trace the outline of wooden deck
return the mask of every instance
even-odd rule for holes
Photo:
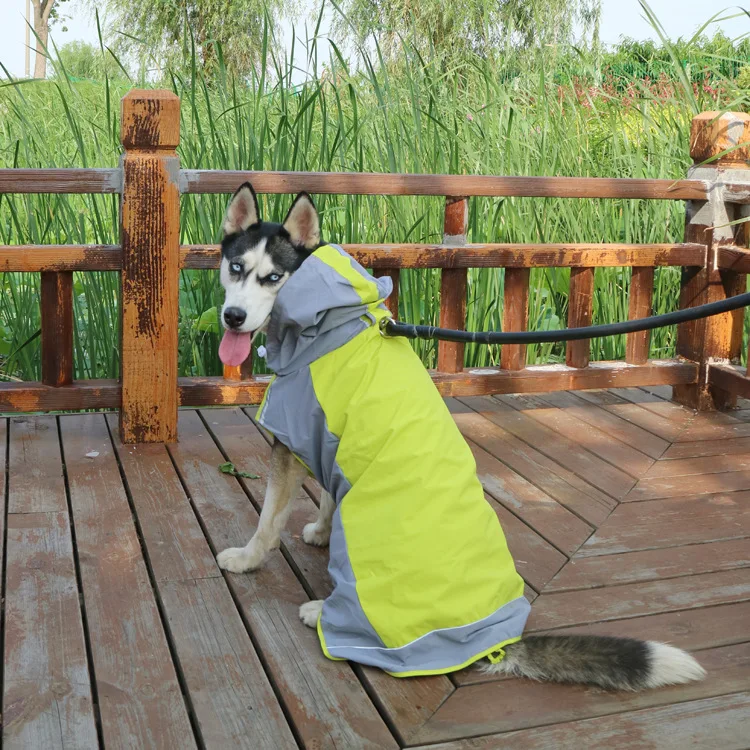
[[[696,652],[710,675],[703,683],[636,694],[613,694],[581,687],[542,685],[527,680],[489,680],[475,669],[440,677],[397,680],[377,671],[323,658],[315,634],[298,622],[298,605],[329,592],[326,551],[304,545],[299,532],[313,514],[319,488],[310,481],[299,497],[282,548],[262,571],[247,575],[225,575],[215,566],[215,552],[246,542],[257,522],[268,468],[269,442],[240,408],[180,412],[178,445],[122,446],[116,436],[114,416],[19,417],[0,421],[6,441],[3,594],[4,601],[3,740],[4,748],[298,748],[343,750],[432,746],[443,750],[508,748],[750,748],[750,401],[731,414],[696,414],[667,401],[668,388],[469,398],[449,402],[458,424],[470,442],[487,495],[502,524],[534,605],[528,629],[632,635],[664,640]],[[261,478],[238,480],[217,470],[227,459]]]

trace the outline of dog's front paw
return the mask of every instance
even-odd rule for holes
[[[300,605],[299,614],[300,619],[305,626],[312,628],[316,628],[319,617],[322,610],[323,602],[322,600],[313,600]]]
[[[303,540],[308,544],[314,546],[323,547],[328,546],[330,538],[331,531],[330,527],[323,526],[319,526],[318,522],[307,523],[303,530]]]
[[[266,556],[261,550],[251,544],[243,548],[228,548],[217,555],[217,562],[220,568],[235,573],[241,573],[257,569],[263,564]]]

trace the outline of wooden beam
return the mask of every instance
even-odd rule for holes
[[[0,246],[0,272],[36,272],[59,271],[116,271],[122,268],[121,246],[113,245],[18,245],[16,246]]]
[[[654,267],[633,267],[629,295],[629,320],[645,318],[650,316],[652,312],[652,305],[654,281]],[[650,344],[650,331],[641,331],[628,334],[626,338],[626,362],[630,364],[644,365],[648,359]]]
[[[56,273],[46,272],[41,274],[41,375],[43,384],[57,387],[71,384],[73,380],[73,273],[69,271]]]
[[[443,328],[461,330],[465,329],[467,285],[467,269],[444,269],[441,275],[439,326]],[[450,247],[465,245],[468,220],[468,198],[447,196],[445,203],[443,245]],[[465,346],[461,343],[438,341],[437,370],[444,372],[458,372],[463,369]]]
[[[706,198],[706,185],[699,180],[634,179],[628,178],[554,177],[539,176],[525,177],[512,176],[358,173],[270,172],[200,170],[183,170],[181,174],[182,191],[186,193],[232,193],[245,181],[251,182],[256,192],[268,194],[294,194],[304,191],[316,194],[365,195],[401,195],[527,197],[698,200]]]
[[[0,193],[23,194],[41,193],[46,194],[104,194],[121,192],[122,170],[117,168],[59,169],[0,169]]]
[[[750,272],[750,250],[744,247],[739,247],[732,245],[720,245],[717,249],[716,260],[716,264],[719,269],[726,270],[731,270],[740,273],[746,273]]]
[[[530,268],[507,268],[505,274],[502,330],[510,332],[527,330],[528,324],[529,284]],[[501,368],[508,370],[522,370],[526,364],[526,345],[518,344],[506,344],[501,347]]]
[[[571,272],[568,305],[568,315],[567,328],[574,328],[590,326],[592,322],[594,283],[594,268],[572,268]],[[569,367],[584,368],[588,366],[590,358],[590,339],[570,341],[566,343],[566,362]]]
[[[535,244],[494,243],[490,244],[467,244],[458,247],[441,244],[346,244],[342,247],[365,267],[378,271],[406,268],[470,268],[493,267],[520,268],[543,267],[618,267],[641,266],[704,266],[706,258],[706,246],[694,243],[634,245],[630,244]],[[180,248],[180,263],[182,268],[199,269],[218,269],[220,262],[220,247],[216,245],[188,245]]]
[[[747,376],[745,369],[741,367],[727,363],[723,363],[715,364],[713,363],[708,365],[708,381],[710,385],[725,391],[735,397],[750,398],[750,380]]]
[[[123,443],[172,442],[177,439],[178,309],[180,207],[177,179],[179,163],[175,150],[179,142],[180,100],[173,92],[132,90],[122,100],[121,136],[125,151],[123,159],[124,181],[121,215],[121,231],[123,262],[122,279],[122,408],[120,414],[120,433]]]
[[[594,362],[584,369],[570,368],[564,365],[529,366],[519,372],[491,368],[466,370],[458,373],[429,372],[442,396],[459,396],[542,392],[695,383],[697,376],[698,364],[679,360],[651,360],[645,365],[635,366],[620,362]],[[88,380],[57,388],[33,382],[14,383],[0,383],[0,413],[28,413],[71,410],[114,409],[120,405],[121,384],[114,380]],[[255,376],[247,381],[228,381],[221,377],[188,377],[178,379],[179,402],[181,406],[218,406],[259,404],[270,381],[270,376]]]

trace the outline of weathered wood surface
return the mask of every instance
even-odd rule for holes
[[[530,269],[524,269],[506,268],[504,282],[503,314],[502,331],[524,331],[528,329],[529,282],[530,274]],[[501,347],[501,368],[508,370],[520,370],[524,368],[526,363],[526,345],[518,344],[506,344]]]
[[[518,268],[547,267],[603,267],[654,266],[704,266],[706,257],[706,246],[698,243],[654,244],[586,244],[582,243],[548,244],[486,243],[459,246],[443,244],[344,244],[343,248],[365,267],[380,271],[396,268],[470,268],[495,267]],[[220,262],[220,247],[216,245],[187,245],[180,248],[180,263],[182,268],[203,269],[219,268]]]
[[[668,723],[659,736],[687,746],[694,730],[680,712],[686,706],[710,705],[701,721],[716,722],[728,748],[746,741],[745,714],[722,712],[746,688],[750,674],[750,490],[742,488],[748,474],[748,408],[725,414],[698,414],[669,402],[670,388],[660,387],[452,399],[447,404],[473,452],[488,501],[500,520],[532,603],[529,632],[586,633],[655,639],[693,651],[710,674],[704,682],[629,695],[492,676],[473,668],[451,675],[398,680],[376,670],[324,659],[315,633],[297,621],[301,602],[328,595],[327,551],[304,544],[300,529],[315,516],[320,487],[311,479],[296,498],[281,547],[259,572],[238,575],[221,574],[213,560],[217,550],[245,543],[257,525],[269,470],[270,439],[241,409],[182,410],[179,444],[130,446],[116,438],[114,415],[60,416],[60,445],[54,416],[14,419],[5,467],[9,475],[5,627],[5,741],[9,746],[140,747],[356,748],[502,746],[580,747],[582,738],[607,737],[608,746],[638,747],[633,722],[646,715]],[[644,500],[656,482],[679,482],[683,494]],[[259,479],[234,479],[216,468],[227,459]],[[727,454],[700,447],[711,443],[727,447]]]
[[[41,748],[96,747],[98,743],[91,686],[77,585],[71,529],[68,513],[59,440],[55,418],[13,419],[10,433],[6,568],[3,715],[3,746],[7,748]]]
[[[0,246],[0,272],[55,272],[78,271],[116,271],[122,269],[122,255],[120,246],[114,245],[17,245],[13,246]]]
[[[123,164],[124,180],[121,213],[122,268],[121,363],[122,403],[120,414],[120,433],[126,443],[175,441],[177,437],[176,431],[178,400],[177,385],[179,282],[179,246],[180,218],[178,179],[179,162],[175,150],[179,143],[180,99],[172,92],[132,90],[122,100],[121,139],[125,149]]]
[[[516,197],[616,198],[633,198],[679,200],[705,199],[707,186],[699,180],[672,180],[616,178],[546,177],[504,177],[463,175],[364,173],[263,172],[203,170],[183,170],[181,174],[182,190],[187,193],[232,193],[245,181],[251,182],[256,192],[270,194],[292,194],[304,191],[315,194],[361,195],[446,195]]]
[[[633,268],[629,293],[629,320],[649,317],[652,313],[652,302],[654,286],[654,267],[641,266]],[[628,334],[626,338],[626,362],[633,364],[645,364],[648,359],[650,343],[650,331],[641,331]]]
[[[531,366],[517,372],[490,368],[451,373],[430,372],[441,396],[463,397],[492,394],[537,393],[552,390],[574,390],[631,387],[664,384],[693,383],[698,373],[695,363],[668,360],[651,360],[647,365],[633,366],[620,362],[594,362],[582,370],[561,365]],[[32,382],[0,383],[0,412],[12,413],[119,408],[123,386],[116,380],[83,380],[67,386],[54,387]],[[270,380],[270,376],[256,376],[237,381],[215,376],[177,378],[177,393],[180,406],[248,405],[260,403]],[[750,426],[739,426],[750,435]],[[672,431],[681,432],[677,426],[672,426]],[[648,414],[641,418],[648,421]]]
[[[439,326],[443,328],[457,330],[465,330],[467,296],[467,287],[468,273],[466,269],[446,268],[441,273]],[[447,197],[445,202],[444,217],[443,243],[451,247],[460,247],[466,244],[466,237],[468,222],[468,199],[459,197]],[[461,343],[444,341],[438,341],[437,368],[438,372],[456,373],[463,370],[465,346]]]
[[[0,194],[5,193],[27,194],[32,193],[117,193],[121,192],[122,170],[115,168],[95,168],[37,169],[16,168],[12,169],[0,169]]]
[[[592,324],[594,285],[594,268],[571,268],[568,304],[568,313],[567,328],[573,328],[586,327]],[[566,342],[566,363],[569,367],[580,368],[586,368],[590,360],[590,339]]]
[[[73,377],[73,272],[67,271],[57,273],[45,272],[41,274],[40,298],[41,298],[41,377],[43,384],[53,386],[71,385]]]
[[[60,421],[69,487],[89,641],[105,746],[118,748],[197,747],[144,556],[103,415],[65,416]]]

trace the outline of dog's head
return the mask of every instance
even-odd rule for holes
[[[226,295],[220,319],[229,333],[246,334],[263,329],[267,323],[277,295],[284,284],[303,262],[320,244],[320,233],[318,213],[309,195],[301,193],[297,196],[282,224],[260,221],[256,194],[248,182],[239,188],[230,201],[223,223],[222,255],[220,277]]]

